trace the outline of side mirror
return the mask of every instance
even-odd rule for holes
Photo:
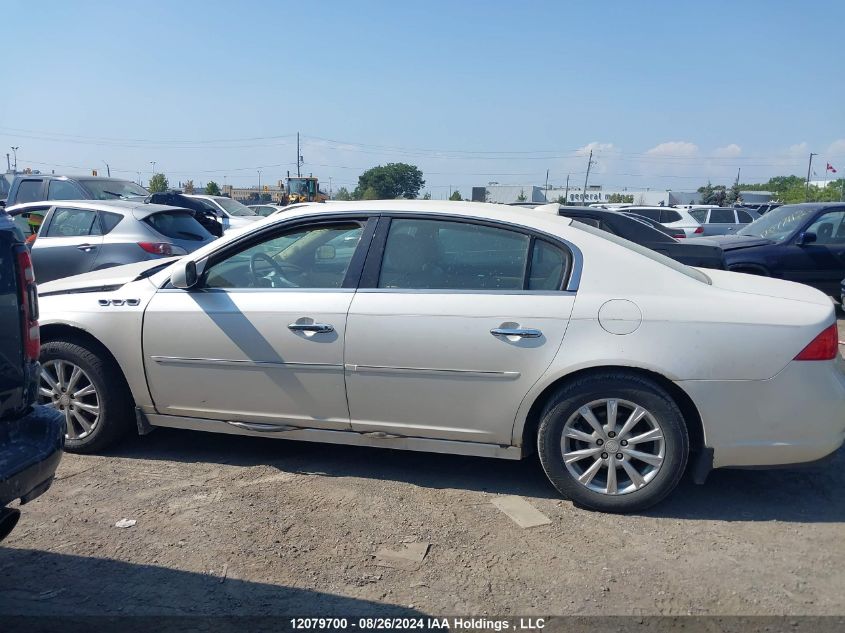
[[[183,289],[189,289],[196,285],[198,281],[198,277],[196,264],[193,260],[181,259],[175,263],[170,278],[170,282],[173,287]]]
[[[802,246],[813,243],[817,242],[817,234],[810,231],[799,234],[796,244]]]

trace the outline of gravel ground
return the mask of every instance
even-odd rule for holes
[[[536,459],[519,462],[244,438],[161,429],[146,437],[130,439],[105,456],[65,455],[51,491],[25,507],[21,523],[0,549],[0,614],[313,614],[516,614],[601,614],[842,615],[845,611],[845,450],[831,462],[803,470],[715,471],[702,487],[685,480],[667,502],[639,516],[613,516],[583,511],[560,499],[545,479]],[[551,519],[550,524],[523,530],[490,502],[501,495],[519,495]],[[379,549],[400,550],[413,543],[429,544],[424,560],[385,567]],[[123,518],[137,521],[131,528],[114,527]]]

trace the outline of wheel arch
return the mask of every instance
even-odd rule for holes
[[[55,323],[40,326],[40,335],[42,344],[55,341],[62,341],[76,343],[91,351],[102,355],[110,361],[117,370],[119,376],[132,398],[134,403],[135,398],[121,365],[106,345],[89,332],[81,328],[67,324]]]
[[[680,387],[667,377],[655,371],[639,367],[614,365],[601,365],[580,369],[559,377],[544,387],[531,404],[521,429],[515,427],[514,438],[520,437],[523,456],[527,456],[536,450],[537,431],[539,427],[541,414],[547,402],[559,388],[568,383],[591,375],[605,373],[609,371],[647,378],[655,382],[666,390],[680,410],[688,431],[691,453],[699,452],[705,448],[705,436],[701,416],[691,397]]]

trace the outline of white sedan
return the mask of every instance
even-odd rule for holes
[[[660,501],[674,488],[689,463],[700,482],[711,468],[773,466],[818,460],[837,450],[845,438],[845,379],[839,365],[834,307],[826,296],[804,285],[743,274],[689,268],[641,247],[554,213],[478,203],[374,201],[297,207],[214,242],[178,260],[125,266],[44,284],[40,289],[43,378],[40,397],[66,413],[68,451],[96,452],[136,427],[143,434],[160,427],[514,459],[538,452],[545,473],[561,493],[584,507],[618,512],[639,510]]]

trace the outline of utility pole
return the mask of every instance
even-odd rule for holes
[[[815,153],[809,153],[809,160],[807,176],[806,187],[806,201],[809,201],[810,197],[810,179],[813,156],[818,155]]]
[[[741,168],[738,168],[738,171],[735,183],[737,187],[739,185],[740,179]]]
[[[14,156],[14,168],[15,174],[17,171],[17,160],[16,153],[19,148],[19,146],[10,147],[13,152]]]
[[[110,169],[109,164],[105,161],[103,161],[107,168],[107,176],[110,177]]]
[[[138,181],[138,185],[141,186],[142,186],[141,172],[139,171],[137,171]]]
[[[332,179],[331,175],[330,177],[329,175],[329,199],[333,199]]]
[[[259,199],[261,196],[261,170],[259,170],[257,171],[258,175],[258,185]]]
[[[550,169],[547,169],[546,174],[545,187],[545,191],[547,194],[548,190],[549,170]]]
[[[10,172],[11,172],[11,168],[10,157],[9,153],[6,153],[7,163],[7,171]]]
[[[156,161],[150,161],[150,162],[152,169],[152,174],[155,175],[155,169]]]
[[[590,150],[586,175],[585,178],[584,188],[582,196],[582,206],[586,206],[586,195],[590,170],[593,163],[592,158],[592,150]]]
[[[301,178],[301,167],[304,162],[303,158],[301,154],[300,143],[300,134],[298,131],[297,136],[297,176]]]
[[[568,204],[568,192],[569,188],[570,174],[567,174],[567,175],[564,198],[564,205]]]

